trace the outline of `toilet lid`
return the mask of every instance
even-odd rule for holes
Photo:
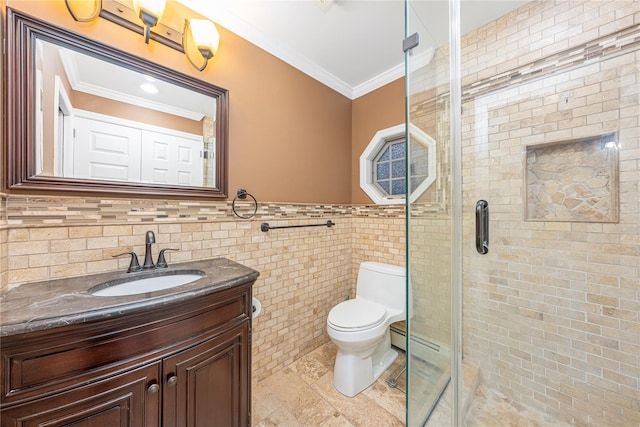
[[[347,330],[352,331],[372,328],[383,322],[385,317],[386,311],[384,307],[378,304],[362,299],[354,299],[342,302],[332,308],[328,316],[328,322],[331,327],[340,330]]]

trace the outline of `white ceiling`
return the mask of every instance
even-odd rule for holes
[[[183,4],[267,51],[351,99],[356,98],[404,75],[402,43],[404,36],[404,0],[398,0],[177,0]],[[448,0],[411,0],[409,16],[411,32],[419,32],[420,44],[415,53],[426,52],[430,48],[436,48],[448,43]],[[463,34],[487,23],[526,3],[529,0],[462,0],[461,25]],[[221,50],[225,46],[222,39]]]

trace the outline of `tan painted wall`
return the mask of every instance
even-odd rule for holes
[[[62,1],[10,0],[8,6],[108,44],[124,49],[133,54],[228,89],[230,97],[229,170],[229,190],[231,195],[240,187],[248,189],[258,200],[267,201],[310,203],[350,203],[351,100],[329,88],[220,26],[221,42],[218,53],[204,72],[199,72],[191,66],[184,55],[172,49],[153,42],[146,46],[141,36],[101,18],[90,23],[73,22]]]
[[[384,86],[379,89],[354,100],[352,110],[352,130],[351,137],[352,141],[351,154],[351,202],[355,204],[372,204],[373,202],[360,187],[360,177],[359,158],[377,131],[393,126],[404,123],[405,119],[405,112],[404,77]]]

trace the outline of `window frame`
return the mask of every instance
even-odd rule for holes
[[[421,144],[427,148],[428,152],[428,174],[422,182],[410,195],[410,202],[415,202],[420,195],[435,181],[436,173],[436,159],[435,140],[423,131],[413,124],[409,124],[410,138],[406,138],[406,128],[405,124],[401,124],[380,130],[376,133],[367,146],[360,157],[360,188],[372,199],[374,203],[384,205],[405,203],[406,199],[406,195],[398,196],[394,196],[383,194],[383,191],[375,181],[375,161],[381,155],[381,151],[387,143],[403,138],[406,145],[406,156],[409,156],[409,146],[408,142],[412,140]],[[410,173],[410,168],[407,163],[406,173]]]

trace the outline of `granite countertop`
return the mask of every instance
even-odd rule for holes
[[[257,279],[259,272],[225,258],[211,259],[170,265],[168,269],[160,269],[134,273],[118,272],[104,273],[88,276],[29,283],[11,290],[0,297],[0,337],[14,335],[66,325],[103,319],[139,310],[153,308],[180,301],[184,301],[215,292]],[[168,289],[140,294],[124,296],[95,296],[88,292],[93,287],[108,281],[156,276],[168,271],[174,272],[182,270],[201,270],[204,274],[201,278],[187,284]]]

